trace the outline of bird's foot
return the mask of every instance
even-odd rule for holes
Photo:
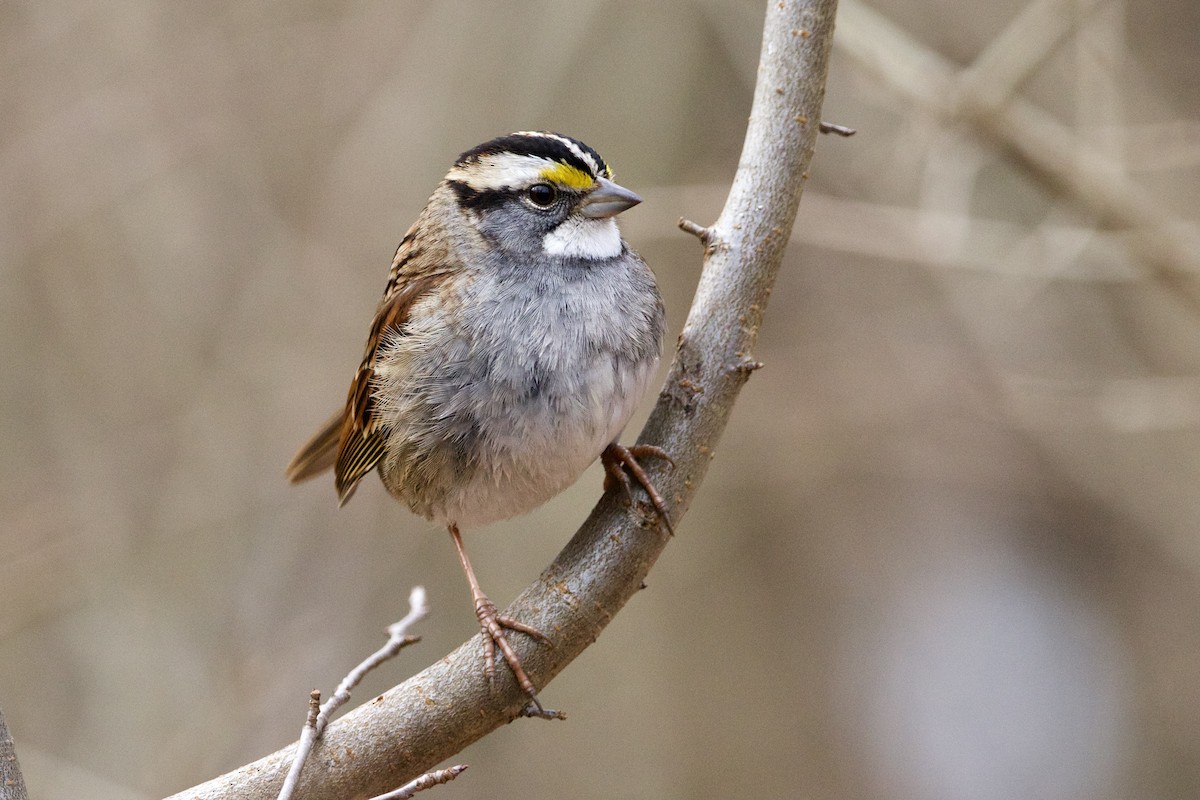
[[[628,500],[632,503],[630,473],[646,493],[669,533],[674,534],[673,525],[664,500],[639,462],[643,458],[660,458],[674,466],[674,461],[666,451],[658,446],[639,444],[628,447],[614,442],[609,444],[601,454],[601,461],[606,473],[605,484],[606,491],[619,486]]]
[[[526,624],[499,614],[496,607],[487,597],[480,594],[475,601],[475,610],[484,638],[485,660],[485,675],[489,684],[494,684],[495,676],[495,652],[498,647],[512,671],[518,683],[539,712],[545,713],[536,697],[537,691],[522,666],[519,658],[509,643],[505,631],[506,629],[521,632],[543,642],[549,642],[548,637],[540,631]]]

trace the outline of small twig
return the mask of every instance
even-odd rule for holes
[[[321,692],[315,688],[310,694],[308,715],[298,745],[296,754],[279,794],[279,800],[290,800],[294,793],[302,770],[313,747],[319,735],[316,724],[320,708]]]
[[[545,709],[535,701],[528,704],[520,712],[519,717],[536,718],[550,720],[566,720],[566,714],[560,710],[552,709]]]
[[[306,727],[316,730],[316,723],[320,709],[321,699],[321,693],[319,689],[314,689],[310,694],[308,719],[306,721]]]
[[[680,229],[697,237],[706,247],[709,245],[712,234],[711,229],[700,225],[690,220],[684,218],[680,218],[677,224]]]
[[[320,704],[320,690],[313,690],[310,695],[309,711],[291,767],[278,796],[278,800],[290,800],[294,794],[304,766],[316,742],[320,737],[333,714],[350,699],[352,691],[370,671],[397,655],[404,648],[419,641],[419,637],[409,635],[408,630],[428,614],[424,587],[416,586],[409,597],[410,609],[406,617],[388,627],[388,642],[347,674],[327,702]],[[452,776],[430,784],[442,783],[456,776]],[[412,795],[394,795],[407,797]]]
[[[333,713],[350,699],[350,693],[370,671],[397,655],[403,648],[417,642],[421,638],[408,635],[408,629],[428,615],[425,590],[418,585],[412,591],[409,598],[410,610],[406,617],[388,627],[389,640],[385,645],[361,663],[344,678],[328,701],[322,705],[317,721],[317,735],[321,736]]]
[[[856,129],[841,125],[821,121],[819,124],[819,132],[823,134],[835,134],[842,137],[849,137],[855,135]]]
[[[464,764],[441,770],[437,770],[423,775],[399,788],[385,794],[376,796],[371,800],[407,800],[420,791],[451,781],[469,767]]]

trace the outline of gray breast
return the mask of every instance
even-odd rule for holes
[[[471,526],[529,511],[573,482],[627,422],[658,362],[664,324],[661,300],[651,272],[635,253],[605,262],[555,262],[534,276],[515,268],[481,269],[462,289],[456,306],[462,311],[428,334],[415,327],[396,348],[410,348],[389,361],[397,367],[385,382],[389,394],[409,398],[387,418],[392,430],[383,470],[389,488],[421,515]]]

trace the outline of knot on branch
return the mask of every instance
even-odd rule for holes
[[[739,375],[747,378],[754,372],[765,367],[764,363],[745,354],[740,354],[740,360],[732,367],[732,371]]]

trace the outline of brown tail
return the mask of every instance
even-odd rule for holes
[[[337,454],[337,450],[344,419],[344,412],[338,412],[325,423],[296,454],[288,465],[286,471],[286,476],[291,483],[298,483],[317,476],[334,466]]]

